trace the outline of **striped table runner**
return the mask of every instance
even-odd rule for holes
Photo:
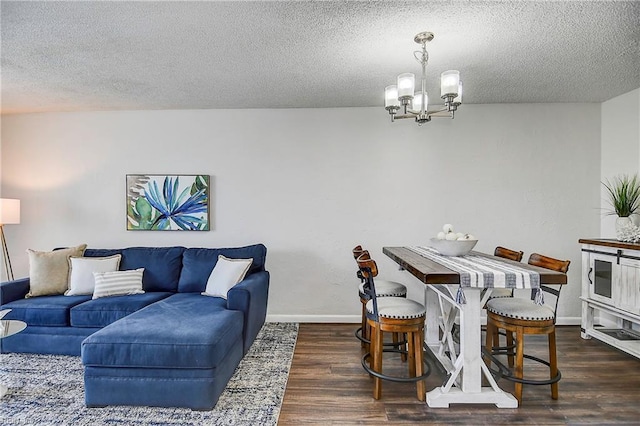
[[[540,288],[540,277],[538,273],[518,266],[483,256],[471,254],[463,256],[443,256],[431,247],[405,247],[424,257],[440,264],[460,274],[460,287],[457,299],[458,303],[464,303],[464,296],[461,288],[468,287],[481,288],[536,289]],[[536,291],[536,303],[543,303],[539,299],[542,295],[540,291]]]

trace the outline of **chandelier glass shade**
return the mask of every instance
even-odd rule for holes
[[[396,119],[412,118],[420,125],[430,121],[432,117],[443,117],[454,118],[455,112],[462,102],[462,84],[459,71],[455,70],[449,70],[442,73],[440,82],[441,89],[440,98],[444,100],[444,106],[437,106],[430,110],[428,103],[429,99],[426,89],[426,68],[429,57],[425,44],[434,38],[434,34],[430,32],[421,32],[414,37],[414,41],[422,46],[422,49],[414,52],[414,56],[421,65],[422,71],[420,82],[420,88],[416,91],[415,75],[411,73],[404,73],[397,76],[397,84],[385,87],[385,109],[390,113],[392,123]]]

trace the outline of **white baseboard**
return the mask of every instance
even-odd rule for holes
[[[267,315],[267,322],[302,323],[353,323],[357,324],[361,322],[361,318],[360,315]],[[557,325],[580,325],[581,321],[581,317],[558,317]],[[484,317],[482,323],[485,323]]]
[[[289,323],[293,322],[298,323],[357,323],[355,324],[361,323],[361,315],[267,315],[266,322],[280,322]]]
[[[581,317],[558,317],[556,323],[556,324],[561,326],[566,325],[580,325],[581,323]]]

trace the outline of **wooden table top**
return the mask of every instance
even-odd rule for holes
[[[459,274],[434,261],[430,260],[411,250],[405,247],[383,247],[383,253],[389,257],[425,284],[459,284]],[[525,263],[513,261],[474,251],[471,254],[493,258],[502,262],[515,264],[519,266],[540,273],[540,284],[567,284],[567,279],[566,274],[535,266],[529,265]]]

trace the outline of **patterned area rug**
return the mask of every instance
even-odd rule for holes
[[[276,323],[266,323],[248,353],[241,362],[214,409],[210,411],[193,411],[189,409],[117,406],[87,409],[84,404],[83,368],[79,357],[23,354],[0,354],[0,382],[8,386],[9,392],[0,401],[0,425],[120,425],[124,426],[171,425],[276,425],[283,399],[298,331],[298,324]]]

